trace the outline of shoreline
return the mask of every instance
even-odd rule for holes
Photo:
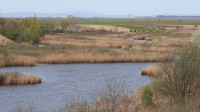
[[[153,63],[151,64],[159,63],[159,60],[158,62],[154,61],[156,62],[110,62],[98,63],[99,62],[95,63],[36,63],[36,65],[30,66],[6,66],[0,67],[0,69],[3,68],[19,67],[33,67],[41,65],[68,65],[73,64],[71,65],[80,64],[123,64],[130,63],[134,64],[135,63],[135,64],[142,63]]]

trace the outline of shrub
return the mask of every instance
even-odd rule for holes
[[[64,29],[68,27],[69,26],[69,22],[66,20],[62,20],[61,23],[62,29]]]
[[[166,96],[167,96],[172,103],[184,103],[188,104],[192,103],[192,102],[194,98],[197,94],[197,92],[200,88],[200,68],[199,70],[200,64],[200,49],[197,44],[191,44],[187,46],[186,47],[180,55],[178,59],[177,58],[174,62],[163,64],[169,66],[162,66],[163,72],[163,76],[160,80],[156,81],[153,85],[154,89],[158,91],[161,95]]]
[[[149,86],[145,86],[142,93],[142,102],[143,106],[148,107],[146,106],[151,106],[153,103],[153,99],[152,101],[153,95],[151,88]]]
[[[40,40],[40,37],[43,37],[46,32],[45,27],[45,25],[41,22],[39,22],[35,19],[37,18],[27,18],[25,19],[5,19],[5,22],[1,23],[0,24],[0,33],[6,37],[17,42],[19,42],[24,41],[29,42],[33,44],[39,44]]]
[[[42,35],[41,34],[41,30],[42,32],[40,24],[38,24],[32,23],[29,27],[25,28],[24,32],[22,33],[25,35],[23,35],[25,39],[23,39],[33,44],[39,44],[40,40],[40,38]]]

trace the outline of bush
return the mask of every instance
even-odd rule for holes
[[[62,29],[64,30],[69,26],[69,22],[66,20],[62,20],[61,23]]]
[[[24,40],[30,43],[35,44],[39,44],[40,40],[41,35],[42,37],[41,32],[40,25],[38,24],[33,24],[35,23],[32,24],[24,30],[24,35],[23,35],[25,39]]]
[[[17,42],[19,42],[23,41],[28,42],[34,44],[39,44],[40,40],[40,37],[43,37],[46,32],[45,29],[45,25],[41,22],[37,22],[36,18],[28,18],[26,19],[10,19],[6,20],[5,18],[5,22],[1,23],[2,19],[0,22],[0,33],[6,37]]]
[[[153,95],[151,88],[149,86],[145,86],[142,93],[142,102],[143,106],[148,107],[146,106],[151,106],[153,103],[153,99],[152,101]]]
[[[5,36],[10,39],[13,40],[15,40],[18,35],[19,34],[15,31],[6,31]]]
[[[196,95],[200,88],[200,68],[199,70],[200,64],[200,49],[197,44],[191,44],[187,46],[186,47],[180,55],[178,59],[177,58],[174,62],[163,64],[164,65],[169,65],[167,66],[162,66],[163,72],[163,76],[160,80],[156,81],[153,85],[154,89],[158,91],[157,92],[164,96],[167,96],[169,99],[173,104],[176,103],[176,104],[181,103],[189,104],[193,102]]]

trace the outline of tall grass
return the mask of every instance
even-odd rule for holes
[[[36,76],[32,74],[28,75],[24,75],[20,73],[16,72],[7,72],[3,73],[0,73],[0,85],[22,85],[35,84],[40,83],[42,82],[42,78]]]
[[[118,48],[116,49],[121,48],[122,48],[122,43],[118,43],[120,44],[116,43],[105,44],[95,43],[90,42],[92,43],[85,43],[87,44],[83,43],[74,43],[63,41],[47,41],[49,42],[45,41],[47,42],[41,42],[44,44],[59,45],[70,45],[75,46],[88,47],[92,47],[107,48]]]
[[[1,57],[0,60],[0,67],[5,67],[20,66],[35,66],[36,64],[36,58],[35,57],[21,56],[16,56],[18,57],[9,58],[5,57]]]
[[[141,71],[141,75],[146,75],[150,76],[157,77],[161,75],[162,75],[162,68],[160,64],[154,64],[152,65],[151,65]]]
[[[81,54],[46,54],[42,56],[38,57],[19,56],[12,58],[4,59],[6,58],[0,58],[0,67],[4,67],[21,66],[34,66],[38,63],[53,64],[60,64],[79,63],[116,63],[135,62],[167,62],[172,60],[172,57],[170,60],[169,57],[167,55],[163,54],[155,54],[149,55],[143,54],[125,54],[113,55],[117,52],[108,51],[107,54],[102,53],[86,54],[85,53]],[[129,49],[130,46],[124,46],[123,49]],[[95,50],[94,52],[96,52]]]
[[[74,55],[58,54],[52,54],[42,57],[41,56],[38,60],[39,63],[52,64],[60,64],[77,63],[115,63],[134,62],[165,62],[173,60],[170,58],[166,55],[161,54],[159,55],[154,54],[150,56],[142,55],[124,55],[114,56],[99,54],[95,55],[87,54],[78,54]]]

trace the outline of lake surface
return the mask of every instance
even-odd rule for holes
[[[151,63],[117,63],[113,64],[67,64],[53,65],[41,64],[37,66],[33,67],[20,67],[0,68],[0,72],[5,72],[16,71],[24,73],[32,73],[42,77],[43,81],[41,84],[34,85],[18,86],[0,86],[0,112],[15,112],[19,106],[26,106],[30,104],[34,105],[38,111],[47,112],[51,112],[60,109],[64,108],[67,101],[71,96],[78,97],[82,99],[90,99],[92,91],[100,90],[105,87],[106,80],[113,78],[119,79],[127,84],[127,86],[131,86],[132,90],[136,91],[140,87],[152,81],[153,79],[147,76],[140,76],[140,70],[146,67]]]

